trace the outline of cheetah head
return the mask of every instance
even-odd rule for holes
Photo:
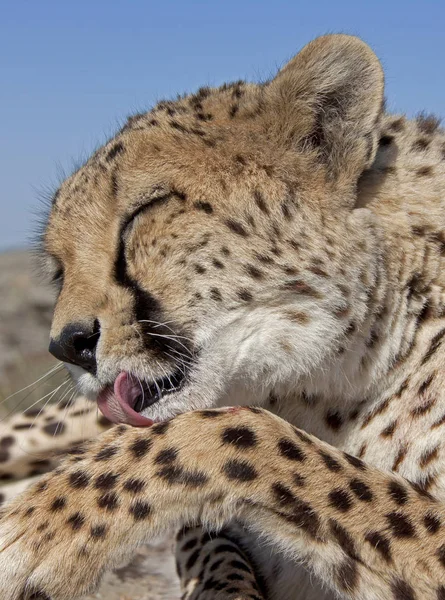
[[[345,340],[352,326],[366,319],[366,294],[378,270],[377,235],[368,209],[360,207],[357,190],[359,178],[375,158],[383,90],[382,68],[372,51],[357,38],[341,35],[321,37],[308,45],[267,83],[259,85],[238,82],[159,104],[152,112],[133,116],[113,139],[93,155],[84,166],[65,181],[54,197],[43,239],[46,266],[60,289],[52,323],[50,352],[66,363],[81,390],[97,400],[102,411],[113,421],[143,426],[192,409],[228,404],[261,403],[279,387],[312,381],[345,350]]]

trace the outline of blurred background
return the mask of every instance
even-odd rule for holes
[[[422,109],[444,115],[445,2],[395,0],[391,2],[323,1],[319,2],[231,0],[223,2],[195,1],[79,0],[75,2],[15,0],[2,0],[0,24],[0,184],[0,417],[15,408],[24,408],[52,389],[58,377],[4,401],[9,395],[38,378],[54,364],[46,350],[53,297],[51,291],[33,273],[31,256],[26,250],[38,220],[45,214],[40,200],[55,190],[61,178],[117,129],[128,114],[151,107],[156,101],[205,85],[218,85],[230,79],[264,80],[308,41],[325,32],[345,32],[359,35],[372,46],[382,61],[386,72],[388,109],[413,115]]]

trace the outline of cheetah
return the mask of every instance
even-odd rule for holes
[[[239,82],[161,103],[149,112],[131,117],[120,132],[63,183],[53,199],[41,244],[47,271],[59,289],[51,331],[50,351],[67,365],[81,393],[91,398],[114,426],[75,449],[58,466],[4,508],[0,525],[0,589],[3,600],[69,600],[93,589],[104,572],[152,536],[175,527],[178,531],[178,568],[185,600],[327,600],[336,597],[358,600],[445,600],[444,362],[445,358],[445,134],[436,118],[423,115],[414,120],[384,112],[382,70],[377,57],[363,41],[348,35],[328,35],[310,42],[271,80],[260,85]]]

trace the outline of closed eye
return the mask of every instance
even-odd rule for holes
[[[119,242],[114,268],[116,281],[127,286],[132,285],[132,282],[128,279],[125,255],[125,242],[128,230],[134,221],[140,214],[156,205],[166,202],[172,195],[172,192],[164,195],[153,198],[147,203],[141,205],[130,214],[123,222],[120,229]]]
[[[169,193],[161,196],[156,197],[150,200],[149,202],[142,204],[133,211],[124,221],[121,226],[120,239],[124,239],[126,233],[128,228],[133,222],[141,213],[167,201],[173,194]]]

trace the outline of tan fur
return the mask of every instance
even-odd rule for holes
[[[144,410],[144,415],[159,421],[176,417],[147,431],[118,426],[93,443],[83,455],[46,479],[48,488],[27,492],[0,523],[0,587],[6,599],[16,600],[25,588],[60,599],[83,593],[127,550],[164,528],[201,521],[210,531],[227,524],[230,537],[248,548],[249,581],[264,578],[267,598],[312,600],[337,595],[358,600],[445,599],[443,427],[445,423],[444,382],[445,136],[433,118],[408,119],[382,113],[383,79],[379,61],[365,44],[349,36],[327,36],[310,43],[272,81],[260,86],[239,83],[161,104],[149,113],[135,117],[62,186],[55,198],[43,241],[50,271],[64,271],[51,334],[57,344],[70,324],[101,325],[95,354],[97,374],[73,368],[80,389],[93,397],[123,370],[148,383],[180,369],[187,372],[186,385]],[[56,508],[50,538],[43,539],[37,528],[58,496],[67,498],[59,513]],[[259,404],[280,417],[260,409],[204,412],[232,404]],[[221,598],[253,598],[246,590],[227,594],[228,572],[223,569]],[[130,472],[142,482],[136,501],[124,488]],[[96,481],[116,475],[111,491],[100,492]],[[201,600],[210,575],[204,570],[196,583]],[[70,481],[81,468],[86,483],[79,492]],[[98,551],[92,528],[104,525],[106,532]],[[185,582],[195,578],[194,564],[181,572]],[[132,446],[138,440],[150,448],[139,457]],[[55,558],[63,550],[65,562],[55,570]],[[231,470],[231,459],[247,463]],[[155,341],[161,330],[168,346]],[[105,464],[98,456],[113,449]],[[144,516],[135,517],[136,502]]]

